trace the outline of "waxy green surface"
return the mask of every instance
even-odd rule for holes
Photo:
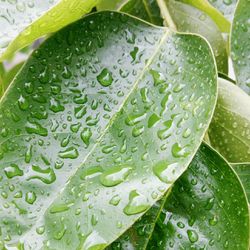
[[[108,12],[101,12],[87,17],[65,28],[47,40],[39,49],[34,52],[1,100],[0,108],[1,180],[1,206],[0,211],[1,243],[7,246],[19,244],[29,249],[103,249],[125,231],[159,199],[163,196],[176,179],[184,172],[200,144],[211,118],[215,106],[217,91],[217,74],[212,53],[207,43],[200,36],[175,33],[165,28],[158,28],[123,14]]]

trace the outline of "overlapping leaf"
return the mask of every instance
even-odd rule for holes
[[[213,119],[209,128],[209,135],[211,143],[229,162],[246,162],[250,161],[250,97],[243,91],[238,87],[232,83],[228,81],[223,79],[219,79],[219,91],[218,100]]]
[[[96,0],[81,0],[83,1],[75,0],[38,0],[34,1],[16,0],[9,0],[7,1],[1,1],[0,12],[0,26],[3,27],[0,32],[0,61],[7,59],[16,51],[28,45],[40,37],[60,29],[70,23],[81,18],[85,14],[91,11],[91,9],[100,1]]]
[[[109,249],[207,249],[235,249],[248,250],[249,242],[249,220],[247,200],[242,186],[238,178],[234,172],[221,156],[204,143],[200,148],[186,172],[175,183],[169,196],[153,207],[121,237],[112,244]]]
[[[103,12],[89,16],[59,32],[42,45],[31,57],[3,97],[0,107],[1,145],[1,185],[2,189],[0,217],[2,232],[1,239],[8,246],[22,242],[24,247],[39,249],[46,246],[53,249],[102,249],[121,234],[162,196],[186,168],[200,144],[211,118],[216,99],[216,72],[213,56],[207,43],[201,38],[195,35],[176,34],[165,28],[157,28],[120,13]]]
[[[239,0],[237,6],[234,17],[232,26],[231,37],[231,56],[233,61],[233,65],[237,81],[237,85],[243,89],[246,93],[250,94],[250,59],[249,61],[250,55],[250,20],[250,2],[247,0]]]
[[[176,25],[178,31],[196,33],[206,38],[210,44],[213,49],[217,63],[218,71],[222,72],[227,73],[228,69],[228,57],[226,49],[226,45],[221,33],[217,26],[211,18],[206,14],[202,11],[190,5],[185,4],[173,0],[169,0],[168,5],[169,11],[173,20]]]
[[[218,26],[222,32],[230,33],[230,22],[215,8],[207,1],[209,0],[177,0],[188,4],[189,4],[201,10],[209,15],[214,21]]]
[[[244,187],[245,191],[247,195],[249,204],[250,204],[250,163],[234,163],[236,164],[232,164],[232,166],[238,175]]]
[[[180,179],[176,183],[171,194],[165,204],[166,204],[158,221],[152,236],[151,245],[153,249],[169,249],[171,246],[176,249],[193,249],[198,248],[219,249],[240,249],[245,250],[249,249],[249,217],[247,200],[242,186],[237,177],[230,167],[221,156],[204,144],[198,152],[191,164],[189,168]],[[165,238],[161,237],[165,234]]]
[[[210,3],[212,5],[217,9],[230,21],[232,21],[234,13],[236,6],[238,0],[208,0]]]
[[[131,0],[126,2],[122,6],[120,10],[157,25],[163,25],[164,21],[161,17],[161,12],[164,19],[164,12],[166,8],[173,24],[177,30],[181,32],[196,33],[206,38],[209,42],[213,49],[215,56],[217,64],[218,70],[221,72],[227,73],[228,69],[228,57],[226,49],[226,45],[221,33],[217,26],[211,18],[206,14],[198,9],[186,4],[172,0],[167,1],[165,5],[163,0],[163,5],[158,6],[158,2],[155,0],[144,1],[140,0]],[[165,9],[161,9],[161,7]]]
[[[151,23],[161,26],[163,25],[163,20],[161,17],[160,9],[156,0],[144,0],[146,1],[138,0],[128,0],[130,1],[126,1],[121,7],[120,10],[124,12],[138,17]]]

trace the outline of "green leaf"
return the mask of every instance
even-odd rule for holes
[[[127,0],[115,0],[109,1],[105,0],[101,0],[97,5],[97,9],[100,10],[116,10],[120,8],[122,4],[123,5],[126,1],[127,3]]]
[[[249,41],[250,34],[250,26],[249,22],[250,16],[250,1],[246,0],[239,0],[235,13],[232,26],[231,39],[231,55],[237,83],[238,86],[243,89],[246,93],[250,94],[250,73],[249,69],[250,65],[250,39]]]
[[[91,10],[98,2],[98,0],[81,0],[83,1],[75,0],[40,0],[34,1],[11,0],[7,1],[1,2],[1,12],[0,26],[4,27],[0,33],[0,61],[7,59],[16,51],[28,45],[40,37],[56,31],[69,24],[81,18],[85,14],[91,11]]]
[[[166,195],[159,201],[158,201],[139,219],[135,222],[131,228],[130,228],[122,235],[116,240],[112,243],[105,249],[110,250],[121,250],[131,249],[129,250],[138,249],[146,249],[149,241],[154,230],[157,221],[161,213],[163,207],[167,198],[170,193],[171,189],[170,189]]]
[[[249,213],[247,200],[242,185],[234,172],[223,158],[215,151],[203,143],[188,169],[175,184],[170,196],[167,200],[160,216],[158,220],[148,248],[151,249],[215,249],[234,249],[249,250]]]
[[[229,33],[231,24],[230,23],[221,13],[208,2],[208,0],[178,0],[180,1],[191,5],[201,10],[206,13],[212,18],[219,28],[220,28],[221,32]]]
[[[210,44],[213,49],[217,63],[218,71],[222,72],[227,73],[228,69],[228,57],[225,42],[220,31],[217,26],[211,18],[206,14],[202,11],[191,6],[183,3],[172,0],[168,0],[168,5],[169,11],[172,18],[177,27],[177,31],[186,32],[196,33],[206,38]]]
[[[231,164],[234,170],[235,170],[239,177],[243,185],[248,198],[248,203],[250,203],[250,170],[250,163],[234,163],[236,164]]]
[[[159,199],[163,196],[175,180],[184,172],[200,144],[211,118],[215,106],[217,91],[217,78],[213,55],[207,43],[199,36],[174,33],[166,28],[158,28],[124,14],[108,12],[101,12],[89,16],[65,28],[47,40],[30,58],[15,79],[1,101],[0,109],[1,143],[1,195],[0,225],[2,232],[1,238],[8,245],[23,242],[25,248],[38,249],[45,245],[52,249],[102,249],[124,232],[128,228]]]
[[[133,0],[129,0],[122,6],[120,10],[123,12],[128,13],[135,16],[154,24],[161,26],[163,25],[163,20],[161,17],[161,15],[159,7],[156,0]]]
[[[14,78],[23,65],[24,63],[25,62],[21,62],[15,65],[15,66],[5,73],[2,79],[2,83],[0,87],[0,97],[2,96],[8,87],[11,82]]]
[[[246,162],[250,161],[250,109],[247,107],[250,107],[250,97],[243,91],[238,87],[232,83],[226,80],[219,78],[219,92],[217,106],[215,110],[214,116],[209,128],[209,136],[211,144],[216,149],[230,162]]]
[[[208,0],[210,3],[212,5],[217,9],[231,22],[233,18],[234,13],[236,6],[238,0]]]
[[[119,239],[112,243],[109,249],[172,249],[213,249],[227,249],[225,248],[248,250],[249,238],[249,221],[248,206],[244,191],[236,175],[230,167],[219,154],[204,143],[203,143],[186,171],[175,183],[170,194],[162,200],[158,202],[128,230]]]

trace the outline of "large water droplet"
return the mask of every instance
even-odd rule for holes
[[[104,172],[100,177],[100,181],[102,185],[109,187],[111,187],[119,184],[126,180],[132,169],[132,167],[128,166],[119,166],[117,167],[113,167]]]
[[[127,205],[123,210],[125,214],[130,215],[137,214],[143,212],[149,208],[150,206],[146,197],[135,190],[134,190],[130,192],[129,198],[129,202]]]
[[[26,131],[30,134],[34,134],[32,133],[37,134],[43,136],[47,136],[48,134],[48,130],[40,125],[39,123],[35,122],[27,122],[26,126],[25,127]]]
[[[181,147],[180,144],[176,143],[172,146],[172,152],[173,156],[177,158],[184,157],[188,156],[190,154],[190,150],[189,152],[187,145],[186,147]]]
[[[23,171],[17,166],[19,165],[13,164],[12,164],[8,167],[4,168],[4,171],[6,175],[8,178],[12,178],[17,176],[21,176],[23,175]]]
[[[32,204],[36,201],[36,197],[37,198],[35,193],[32,191],[28,192],[27,192],[25,197],[25,201],[30,204]]]
[[[90,128],[84,128],[82,132],[81,133],[81,138],[83,142],[84,142],[87,147],[88,147],[90,143],[90,139],[92,135],[92,132]]]
[[[198,235],[196,231],[192,230],[187,230],[188,237],[190,242],[193,243],[197,242],[198,240]]]
[[[113,81],[113,78],[111,72],[107,69],[105,67],[97,77],[98,82],[103,86],[106,87],[111,85]]]
[[[171,164],[165,161],[161,161],[154,165],[153,167],[153,171],[156,176],[162,181],[166,183],[173,183],[176,179],[176,177],[175,172],[178,167],[178,163],[171,163]]]
[[[60,158],[67,158],[74,159],[78,157],[79,155],[79,154],[76,148],[72,146],[73,147],[70,147],[63,151],[60,151],[58,155],[59,155]]]

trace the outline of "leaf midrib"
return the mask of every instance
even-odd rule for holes
[[[60,190],[59,190],[57,194],[61,193],[62,193],[65,188],[69,185],[70,181],[70,180],[76,173],[84,164],[88,159],[89,157],[94,151],[101,141],[102,139],[106,134],[108,130],[112,125],[116,119],[118,117],[117,116],[125,105],[130,96],[133,94],[141,80],[143,79],[144,74],[145,74],[160,50],[163,44],[171,33],[171,31],[167,28],[162,28],[163,32],[164,32],[161,38],[152,55],[148,60],[145,66],[142,70],[135,82],[133,86],[124,100],[121,104],[120,107],[110,120],[105,129],[104,129],[102,134],[98,139],[89,152],[78,167],[76,169],[69,177],[66,185]],[[38,219],[29,230],[27,230],[25,234],[21,237],[21,239],[25,238],[25,236],[28,232],[33,231],[39,221]],[[48,209],[53,203],[56,199],[57,195],[56,195],[44,210],[43,209],[44,212],[40,214],[45,214]]]

